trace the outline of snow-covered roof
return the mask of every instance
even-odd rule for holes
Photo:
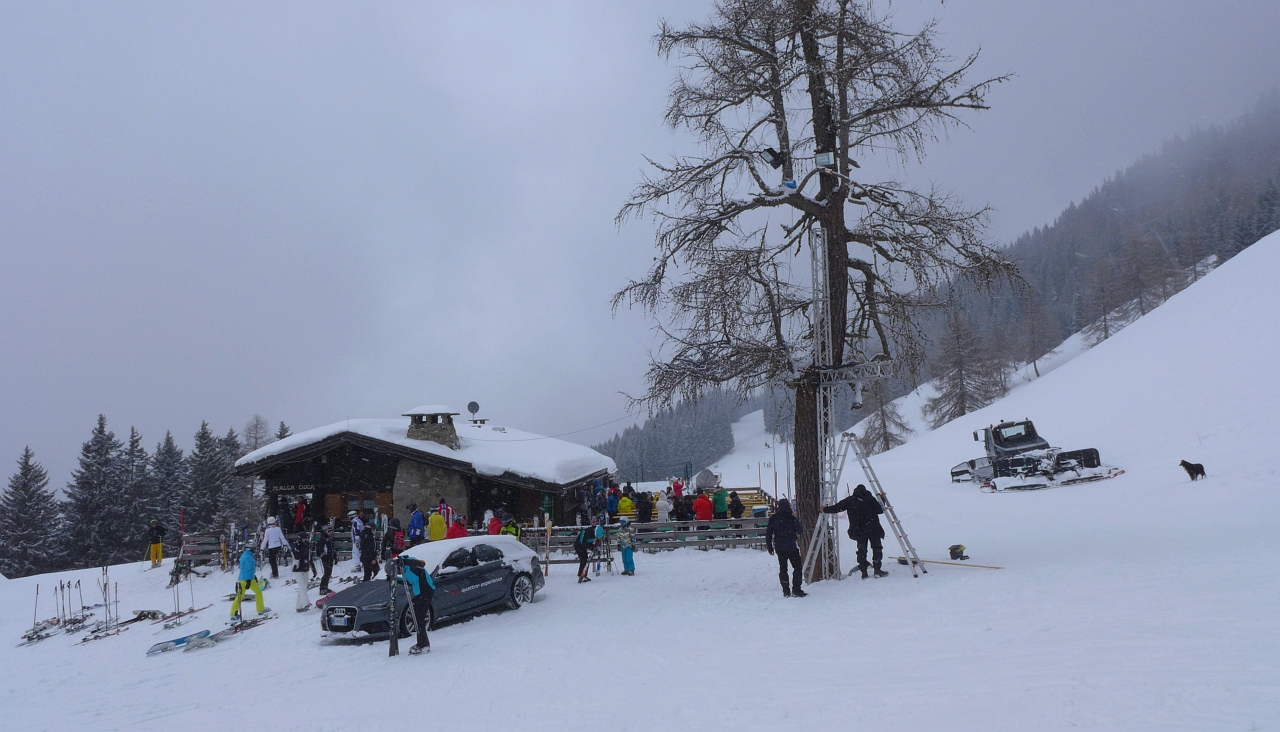
[[[602,471],[613,473],[617,468],[613,460],[585,446],[497,425],[457,424],[456,429],[461,447],[457,451],[435,442],[407,437],[408,419],[351,419],[296,434],[253,451],[236,462],[237,467],[248,465],[346,433],[353,433],[425,454],[470,464],[477,474],[497,477],[508,473],[521,477],[561,485],[567,485]]]
[[[433,415],[443,414],[456,415],[461,413],[456,410],[444,405],[427,405],[416,407],[403,413],[402,416]]]

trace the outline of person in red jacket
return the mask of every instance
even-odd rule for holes
[[[503,521],[497,515],[493,515],[490,519],[487,525],[487,534],[492,535],[498,535],[502,529]]]
[[[465,517],[460,515],[455,515],[453,524],[448,527],[445,539],[465,538],[469,535],[465,523]]]
[[[695,520],[700,522],[705,521],[711,521],[713,517],[713,505],[711,500],[703,492],[699,492],[698,496],[693,503],[693,508]],[[709,526],[698,525],[697,530],[703,530],[709,528]]]

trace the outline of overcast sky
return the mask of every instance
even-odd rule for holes
[[[202,419],[222,433],[258,413],[301,430],[349,417],[392,416],[424,402],[481,403],[483,417],[547,435],[576,431],[626,416],[623,392],[638,392],[655,335],[639,314],[610,315],[608,297],[652,259],[651,226],[645,221],[616,230],[612,218],[638,179],[645,154],[662,156],[686,145],[661,124],[664,95],[674,70],[655,55],[651,39],[660,15],[678,21],[703,18],[709,1],[550,2],[529,3],[3,3],[0,15],[0,476],[10,474],[23,445],[30,445],[61,488],[99,412],[122,437],[135,424],[151,447],[170,429],[185,447]],[[901,173],[952,189],[972,204],[994,206],[991,236],[1001,242],[1041,223],[1167,137],[1237,117],[1280,81],[1280,2],[1132,2],[901,1],[893,6],[904,28],[935,15],[953,55],[984,49],[977,74],[1017,73],[990,96],[993,108],[936,146],[922,168]],[[568,437],[586,444],[611,435],[625,420]]]

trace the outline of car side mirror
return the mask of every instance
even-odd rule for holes
[[[978,433],[979,432],[975,431],[971,434],[973,435],[973,440],[976,441],[980,441],[978,435]]]
[[[448,566],[442,567],[437,572],[442,575],[446,575],[458,572],[459,568],[452,566]]]

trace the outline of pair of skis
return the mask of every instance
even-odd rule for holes
[[[223,630],[213,634],[206,630],[193,636],[187,636],[183,648],[184,652],[200,648],[213,646],[226,639],[262,624],[278,616],[273,613],[268,615],[260,616],[251,620],[245,620],[233,623]]]

